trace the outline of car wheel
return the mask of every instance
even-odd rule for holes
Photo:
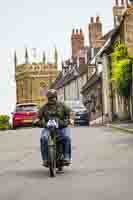
[[[17,128],[16,124],[15,126],[14,124],[12,127],[13,130],[16,130]]]

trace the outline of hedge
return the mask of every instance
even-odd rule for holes
[[[8,115],[0,115],[0,130],[6,130],[10,128],[11,128],[11,126],[9,122],[10,118]]]

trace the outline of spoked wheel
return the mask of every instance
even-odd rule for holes
[[[56,169],[54,167],[50,167],[50,177],[56,177]]]
[[[58,170],[57,171],[58,174],[63,174],[64,173],[63,166],[64,155],[63,154],[64,151],[62,142],[59,137],[58,144],[57,142],[56,147],[57,151],[56,152],[57,156],[56,154],[57,160],[57,166]]]
[[[54,146],[50,146],[52,147],[49,147],[49,173],[50,177],[55,177],[56,175],[56,150]]]

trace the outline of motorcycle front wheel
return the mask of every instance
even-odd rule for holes
[[[50,146],[49,147],[48,153],[49,157],[49,173],[50,177],[55,177],[56,175],[56,149],[54,145]]]

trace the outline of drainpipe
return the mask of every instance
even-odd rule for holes
[[[103,77],[101,77],[101,100],[102,114],[102,126],[104,122],[103,118],[104,114],[103,109]]]
[[[103,63],[100,57],[96,59],[96,72],[98,76],[101,76],[101,85],[100,90],[101,88],[100,96],[101,100],[100,98],[101,102],[101,107],[102,121],[102,126],[104,123],[104,116],[103,101],[103,88],[104,90],[103,85],[103,77],[101,75],[103,72]]]
[[[114,106],[113,95],[113,87],[111,82],[110,84],[111,98],[111,119],[112,117],[111,121],[113,121],[114,117],[113,118],[114,114],[114,109],[113,111]],[[110,75],[109,79],[111,79],[112,75],[112,67],[111,63],[112,59],[111,60],[111,55],[107,55],[108,57],[108,61],[110,69]]]
[[[64,101],[66,101],[66,89],[64,85]]]
[[[132,70],[132,77],[131,82],[132,80],[131,91],[131,102],[132,112],[131,110],[132,114],[131,112],[131,118],[133,121],[133,60],[131,60]]]
[[[113,93],[113,87],[111,82],[109,85],[110,93],[111,93],[110,98],[110,102],[111,100],[110,105],[111,109],[110,107],[110,112],[111,116],[110,114],[110,120],[113,121],[114,112],[113,108],[114,108]],[[112,67],[111,63],[112,61],[111,54],[105,54],[106,59],[108,64],[107,64],[109,68],[109,72],[110,71],[108,75],[108,79],[111,80],[112,72]],[[108,69],[107,72],[108,74]]]

